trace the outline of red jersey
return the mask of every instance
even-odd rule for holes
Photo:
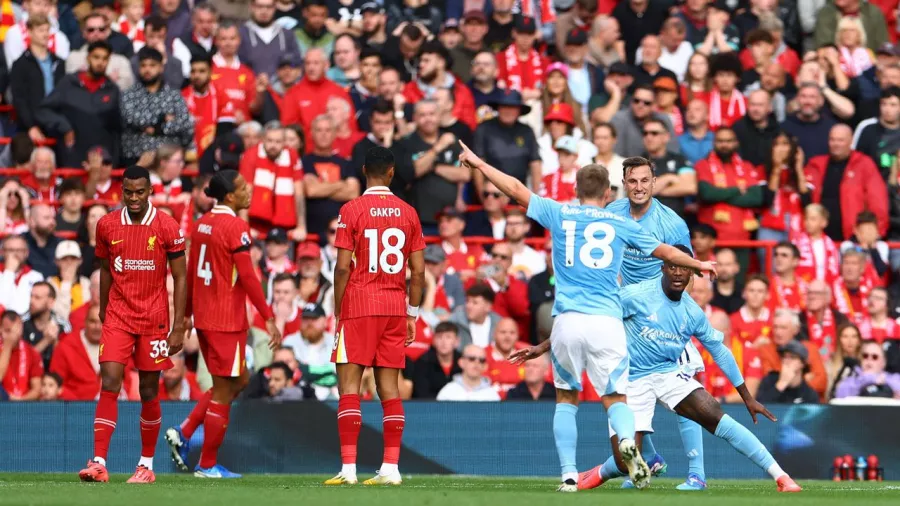
[[[251,118],[250,105],[256,98],[255,76],[252,70],[240,63],[236,55],[230,65],[225,60],[218,52],[212,59],[213,64],[211,80],[213,86],[218,93],[218,111],[220,121],[238,122],[235,114],[239,111],[243,116],[242,120],[248,122]]]
[[[164,182],[156,173],[151,172],[150,179],[151,185],[153,192],[150,198],[152,204],[161,207],[168,207],[172,216],[177,222],[181,222],[186,206],[185,202],[180,199],[183,192],[183,188],[181,178],[177,177],[168,183]]]
[[[703,359],[705,370],[702,374],[704,386],[712,396],[717,398],[724,397],[736,391],[734,387],[707,351],[695,340],[697,346]],[[744,379],[755,379],[760,380],[762,376],[762,362],[759,354],[749,341],[743,343],[738,339],[732,338],[730,349],[732,353]]]
[[[744,161],[735,153],[728,163],[723,163],[713,151],[706,159],[700,160],[695,164],[695,168],[698,181],[708,183],[717,188],[741,188],[746,189],[754,186],[766,184],[763,175],[751,163]],[[743,208],[723,202],[716,203],[708,202],[701,202],[697,218],[699,222],[710,225],[717,231],[719,240],[748,240],[752,231],[758,228],[758,222],[753,209]]]
[[[199,94],[190,86],[182,90],[182,95],[188,110],[194,121],[194,134],[198,160],[201,157],[206,148],[210,146],[215,138],[217,125],[219,117],[219,98],[215,87],[210,86],[206,93]]]
[[[511,364],[504,356],[495,349],[493,345],[489,345],[485,349],[487,361],[487,371],[485,375],[489,380],[502,399],[505,399],[508,391],[524,380],[524,364]],[[517,341],[514,346],[514,351],[528,346],[524,342]]]
[[[366,133],[362,132],[352,132],[349,136],[342,138],[336,136],[332,145],[335,154],[348,160],[352,158],[353,149],[357,143],[366,137]],[[313,143],[308,143],[308,149],[313,148]]]
[[[84,339],[80,331],[61,341],[54,351],[50,366],[50,371],[59,374],[63,381],[63,390],[59,399],[70,401],[88,401],[96,399],[100,391],[101,383],[99,372],[99,362],[94,362],[89,353]],[[123,388],[123,393],[128,389]]]
[[[520,59],[516,45],[512,44],[496,55],[497,61],[497,83],[500,88],[522,92],[527,89],[540,90],[544,85],[545,78],[544,74],[546,63],[538,51],[532,49],[524,60]]]
[[[29,173],[21,177],[20,181],[22,185],[31,190],[33,201],[43,201],[49,203],[55,203],[58,198],[55,183],[57,180],[51,176],[51,179],[46,186],[45,186],[34,177],[34,175]]]
[[[425,245],[420,221],[414,208],[394,195],[385,187],[373,187],[366,190],[363,195],[343,205],[339,213],[335,247],[354,252],[354,262],[339,313],[342,319],[356,318],[368,316],[406,316],[406,265],[411,253],[425,249]]]
[[[788,285],[777,276],[772,276],[772,281],[770,287],[770,297],[769,299],[770,307],[773,311],[777,309],[788,309],[798,313],[804,311],[806,307],[806,300],[808,287],[808,283],[801,278],[795,277],[793,285]]]
[[[28,393],[31,389],[30,383],[33,378],[41,378],[44,373],[43,362],[40,353],[24,340],[20,339],[15,349],[12,350],[6,374],[1,380],[3,389],[11,396],[20,397]],[[3,346],[2,341],[0,341],[0,350]]]
[[[188,282],[191,286],[194,327],[198,329],[225,332],[246,331],[249,327],[246,308],[247,293],[238,281],[237,268],[233,257],[235,253],[249,250],[252,242],[248,223],[237,217],[229,207],[217,205],[196,222],[192,234],[192,245],[189,259]]]
[[[166,283],[168,259],[176,257],[185,251],[185,240],[176,221],[165,213],[160,212],[150,204],[141,222],[133,222],[126,208],[107,214],[98,222],[96,236],[96,258],[107,260],[112,278],[104,325],[133,334],[152,335],[168,333],[170,323],[168,297]]]
[[[119,203],[122,198],[122,183],[111,178],[105,184],[96,186],[94,199],[99,200],[106,201],[114,205]]]
[[[731,320],[732,334],[740,342],[748,342],[752,345],[759,336],[770,337],[772,330],[772,313],[769,309],[764,307],[761,311],[760,315],[756,318],[752,316],[746,306],[742,306],[739,311],[731,315]]]
[[[575,184],[575,174],[574,170],[570,176],[566,176],[560,170],[543,177],[540,195],[558,202],[570,202],[576,199]]]
[[[469,270],[474,271],[481,265],[484,255],[483,249],[479,246],[475,245],[470,247],[466,243],[461,241],[458,249],[454,250],[452,245],[445,241],[441,244],[446,254],[447,264],[446,272],[449,274],[457,274],[463,271]]]

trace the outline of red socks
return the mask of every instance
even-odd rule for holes
[[[161,426],[161,408],[159,398],[148,401],[142,402],[142,406],[140,418],[141,440],[142,444],[141,457],[154,457],[155,451]]]
[[[118,394],[119,393],[101,390],[95,413],[94,426],[94,455],[105,460],[107,458],[110,441],[116,426],[118,410],[117,402]]]
[[[337,418],[340,446],[342,464],[355,464],[357,455],[357,444],[358,438],[361,428],[361,422],[360,399],[358,394],[348,394],[340,396],[338,407],[338,413]]]
[[[202,396],[188,416],[182,423],[180,427],[184,438],[189,440],[198,427],[203,423],[209,405],[212,397],[212,389],[210,389]]]
[[[221,404],[210,400],[204,421],[205,434],[199,466],[202,468],[207,469],[216,465],[218,451],[224,439],[228,424],[230,412],[230,404]]]
[[[405,418],[401,398],[387,400],[382,402],[383,412],[383,428],[384,452],[383,463],[388,464],[398,464],[403,430],[405,425]]]

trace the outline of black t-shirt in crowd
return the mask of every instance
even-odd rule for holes
[[[328,0],[327,3],[329,13],[328,17],[335,20],[340,24],[349,26],[350,23],[362,19],[361,9],[362,5],[366,3],[364,0],[352,0],[349,2],[344,2],[340,0]]]
[[[474,138],[473,150],[486,161],[503,172],[516,178],[524,184],[529,176],[529,162],[540,160],[539,149],[533,130],[525,124],[518,122],[511,126],[504,126],[495,118],[482,123],[477,127]]]
[[[821,203],[828,211],[830,216],[828,222],[825,232],[831,239],[838,242],[843,241],[843,237],[840,194],[840,186],[847,164],[847,160],[838,161],[830,159],[826,167],[826,171],[822,185]]]
[[[501,24],[492,17],[488,17],[488,31],[484,39],[484,43],[492,52],[497,53],[507,48],[512,42],[512,30],[519,15],[515,14],[510,23],[505,24]]]
[[[404,200],[408,200],[409,196],[409,191],[414,178],[414,172],[411,172],[412,166],[407,163],[401,163],[400,160],[404,153],[399,141],[395,141],[389,150],[394,154],[396,162],[393,179],[389,187],[393,194]],[[365,160],[366,154],[371,148],[382,145],[374,142],[374,136],[370,133],[355,145],[351,157],[351,167],[357,178],[360,182],[362,188],[366,188],[366,180],[362,170]]]
[[[437,224],[436,216],[445,206],[451,206],[455,203],[458,192],[458,183],[450,181],[439,175],[432,170],[417,179],[413,182],[410,194],[412,203],[419,215],[420,221],[424,224]],[[418,132],[414,132],[403,141],[400,148],[402,160],[411,165],[432,148],[433,144],[429,143],[422,139]],[[457,166],[460,148],[458,143],[453,143],[450,147],[438,153],[434,165],[448,165]]]
[[[667,151],[665,155],[657,158],[651,157],[651,159],[655,165],[657,176],[668,174],[678,175],[686,171],[693,172],[692,164],[681,154]],[[680,215],[684,216],[685,201],[685,197],[656,197],[659,201]]]
[[[721,309],[730,315],[738,311],[744,303],[743,296],[742,298],[743,287],[736,283],[734,291],[731,295],[727,296],[720,293],[717,286],[714,287],[714,294],[711,303],[712,306]]]
[[[457,140],[460,140],[470,147],[472,145],[473,135],[473,131],[465,124],[457,120],[452,125],[445,127],[440,127],[440,133],[451,133],[455,136]]]
[[[350,168],[350,163],[345,159],[336,155],[324,157],[319,155],[311,154],[302,158],[304,174],[309,174],[317,177],[324,182],[337,182],[351,177],[356,178],[357,174]],[[346,203],[328,198],[306,198],[307,232],[324,236],[328,222],[339,214],[341,206]]]

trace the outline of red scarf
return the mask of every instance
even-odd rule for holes
[[[714,151],[709,154],[707,161],[716,187],[725,187],[742,185],[746,188],[758,183],[758,176],[753,165],[744,161],[737,153],[733,154],[729,164],[724,164]],[[757,230],[758,224],[753,209],[741,209],[726,203],[716,203],[711,206],[713,211],[713,221],[730,224],[739,220],[743,222],[743,230],[748,231]],[[734,183],[729,183],[729,171],[725,169],[728,165],[732,168]]]
[[[851,295],[842,277],[838,277],[832,284],[832,290],[834,298],[834,306],[837,310],[845,315],[855,324],[861,325],[864,319],[868,317],[867,306],[868,302],[867,299],[872,287],[872,280],[861,277],[859,288],[856,296]],[[858,299],[858,303],[854,305],[854,299]]]
[[[570,202],[576,199],[575,186],[575,175],[573,172],[571,181],[564,180],[565,175],[562,173],[562,169],[543,177],[541,192],[542,196],[546,197],[558,202]]]
[[[796,277],[793,285],[787,286],[778,275],[772,277],[771,301],[773,309],[785,308],[795,312],[801,312],[806,306],[806,300],[808,288],[808,284],[803,279]]]
[[[826,308],[821,322],[817,321],[813,313],[807,311],[806,315],[809,332],[809,340],[819,348],[823,352],[823,356],[830,356],[834,353],[836,341],[836,329],[834,316],[833,312],[830,308]]]
[[[825,276],[824,281],[829,284],[839,276],[840,253],[834,242],[828,237],[823,235],[821,239],[824,243],[825,255],[825,259],[819,259],[815,257],[813,245],[813,241],[806,232],[802,232],[791,238],[793,242],[800,251],[800,260],[796,273],[798,277],[808,282],[817,278],[817,273],[820,267],[824,268]]]
[[[297,223],[297,217],[295,205],[293,180],[294,172],[299,169],[299,161],[291,151],[286,148],[273,160],[268,159],[263,143],[259,143],[254,150],[253,146],[245,152],[242,158],[241,172],[246,173],[245,178],[249,175],[252,186],[251,206],[248,212],[250,218],[266,222],[269,226],[288,229],[293,229]]]
[[[206,148],[210,146],[215,138],[219,112],[216,88],[210,84],[205,94],[198,94],[192,85],[181,91],[187,107],[194,120],[194,134],[198,158],[202,156]]]
[[[97,92],[106,82],[106,76],[94,77],[90,76],[87,71],[83,71],[79,72],[78,76],[81,83],[87,91],[92,94]]]
[[[880,344],[887,340],[896,340],[900,339],[900,324],[895,320],[889,317],[885,319],[884,323],[877,326],[873,322],[871,317],[866,317],[861,323],[859,327],[863,339],[870,339],[874,340]]]
[[[551,0],[520,0],[520,11],[523,16],[534,17],[534,3],[538,3],[540,7],[540,18],[541,23],[548,23],[556,20],[555,12]],[[581,24],[580,19],[576,18],[575,20],[576,24]]]
[[[737,89],[733,90],[728,101],[727,109],[723,110],[722,104],[723,100],[717,88],[713,88],[710,94],[709,105],[709,125],[711,129],[715,130],[721,126],[730,126],[738,119],[742,118],[746,113],[746,101],[743,95]]]
[[[503,56],[506,67],[506,73],[504,87],[509,90],[515,90],[520,92],[524,89],[541,89],[543,82],[544,74],[543,61],[539,53],[532,48],[526,60],[530,62],[530,73],[526,75],[526,68],[519,59],[518,52],[515,44],[512,44],[504,51]]]
[[[119,19],[112,24],[112,29],[126,35],[133,43],[134,50],[137,51],[145,45],[145,22],[143,19],[138,21],[136,24],[133,24],[122,14]]]
[[[782,171],[782,180],[777,191],[775,193],[773,202],[771,206],[763,211],[761,219],[761,226],[769,229],[781,231],[786,231],[793,235],[801,232],[802,218],[803,213],[800,196],[797,190],[794,186],[787,183],[790,167],[785,167]],[[790,221],[788,230],[786,230],[785,216],[789,216]]]

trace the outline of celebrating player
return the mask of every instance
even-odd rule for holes
[[[661,242],[671,245],[682,245],[690,249],[690,233],[684,220],[674,211],[653,197],[657,181],[653,161],[640,157],[631,157],[623,162],[624,177],[623,184],[627,198],[620,199],[608,205],[606,209],[626,219],[634,220]],[[687,480],[675,488],[681,490],[705,490],[706,486],[703,453],[702,430],[699,424],[680,416],[678,421],[681,438],[689,464],[689,474]],[[661,261],[639,251],[627,250],[620,274],[624,286],[661,276]],[[655,450],[649,433],[642,439],[642,452],[654,475],[664,474],[666,467],[665,461]],[[694,345],[689,341],[686,345],[684,355],[680,360],[683,365],[683,372],[692,377],[703,370],[702,358]],[[592,472],[588,471],[579,475],[582,479]],[[627,487],[632,484],[627,480],[623,486]]]
[[[753,433],[723,412],[719,403],[691,376],[682,372],[680,361],[686,343],[694,336],[698,338],[740,394],[753,420],[757,424],[757,414],[761,414],[773,421],[778,421],[765,407],[754,399],[747,388],[733,355],[723,343],[724,335],[711,327],[702,309],[684,291],[690,282],[691,271],[668,261],[663,264],[661,278],[648,280],[621,288],[620,293],[628,336],[628,348],[632,378],[627,394],[627,403],[635,411],[635,428],[641,445],[641,435],[653,432],[652,424],[656,403],[661,402],[681,416],[697,422],[711,433],[724,440],[774,478],[779,492],[798,492],[802,490],[782,469],[769,452]],[[581,488],[593,488],[610,479],[623,475],[612,457],[593,475],[592,483]],[[531,349],[519,350],[513,354],[513,359],[533,358],[551,347],[546,342]],[[610,424],[610,436],[616,441],[617,430]],[[624,459],[613,445],[616,460]],[[688,252],[688,247],[677,245],[680,250]]]
[[[578,393],[582,388],[579,380],[584,369],[597,392],[604,392],[602,399],[612,425],[620,436],[618,446],[634,485],[642,489],[649,483],[650,471],[635,443],[634,416],[624,400],[629,377],[627,348],[618,291],[618,275],[626,246],[692,269],[714,272],[714,265],[697,260],[647,234],[638,224],[602,209],[608,203],[610,192],[608,171],[600,165],[588,165],[577,171],[576,190],[580,205],[561,204],[535,195],[516,179],[501,172],[478,158],[465,144],[461,143],[463,150],[459,161],[479,171],[502,191],[527,209],[527,214],[551,232],[556,281],[556,299],[552,310],[556,318],[551,332],[554,379],[557,390],[557,402],[553,427],[562,470],[562,483],[558,490],[564,492],[577,492],[578,474],[576,464]]]
[[[266,321],[266,329],[271,336],[270,347],[274,349],[281,341],[281,334],[275,324],[274,316],[266,301],[249,252],[251,244],[249,225],[237,216],[238,212],[248,208],[250,203],[250,187],[240,174],[232,170],[224,170],[213,175],[205,191],[206,195],[216,200],[217,204],[196,223],[193,230],[187,285],[186,327],[190,328],[190,318],[193,314],[202,355],[213,378],[213,387],[201,399],[180,426],[167,429],[165,437],[177,467],[186,471],[190,437],[202,422],[205,426],[205,435],[200,460],[193,475],[203,478],[241,478],[239,474],[231,472],[217,463],[217,453],[224,439],[228,423],[231,403],[250,381],[244,358],[249,327],[246,309],[247,297]]]
[[[101,390],[94,422],[94,457],[78,475],[84,482],[108,482],[106,461],[110,440],[117,424],[117,400],[125,372],[125,366],[131,358],[139,373],[139,388],[142,405],[140,419],[142,450],[137,469],[127,483],[154,483],[153,460],[161,423],[161,410],[158,398],[159,372],[173,367],[169,357],[182,349],[185,329],[183,325],[186,300],[186,265],[184,256],[185,240],[176,221],[150,204],[151,187],[149,171],[139,165],[126,168],[123,177],[123,209],[106,215],[97,223],[96,242],[96,256],[101,262],[100,289],[100,318],[103,324],[99,355],[101,382]],[[169,333],[170,318],[166,285],[167,260],[174,279],[174,323]]]
[[[338,320],[337,335],[331,359],[336,365],[340,395],[337,419],[341,450],[342,469],[335,477],[326,481],[326,485],[357,484],[356,467],[357,441],[361,426],[360,393],[361,378],[366,367],[373,366],[377,392],[383,408],[384,457],[382,466],[375,477],[365,481],[365,485],[398,485],[402,482],[398,467],[400,447],[405,421],[398,387],[399,371],[405,364],[404,343],[407,347],[415,339],[415,327],[424,287],[424,241],[420,222],[414,208],[392,194],[388,188],[394,174],[394,157],[387,148],[374,147],[366,153],[363,169],[368,186],[363,195],[343,205],[340,211],[335,245],[338,249],[334,278],[335,316]],[[406,271],[407,263],[411,272],[408,305],[406,301]]]

